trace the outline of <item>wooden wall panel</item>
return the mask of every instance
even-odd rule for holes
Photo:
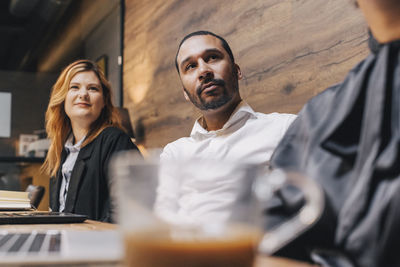
[[[221,35],[227,40],[244,75],[240,85],[241,95],[255,110],[266,113],[275,111],[297,113],[308,99],[335,83],[340,82],[351,68],[368,54],[366,26],[360,11],[352,5],[350,0],[250,0],[242,1],[220,0],[182,0],[156,1],[126,0],[124,67],[124,106],[128,108],[134,125],[141,121],[145,130],[145,146],[150,147],[160,147],[178,138],[189,134],[195,119],[200,114],[183,96],[180,81],[174,65],[174,59],[179,42],[188,33],[198,30],[209,30]]]

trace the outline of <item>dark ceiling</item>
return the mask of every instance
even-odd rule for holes
[[[76,0],[0,0],[0,70],[19,71],[36,71],[38,59],[45,52],[50,38],[55,32],[62,21],[63,16],[66,14],[72,2],[76,2]]]

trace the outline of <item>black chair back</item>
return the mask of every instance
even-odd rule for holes
[[[29,197],[32,207],[37,208],[38,208],[39,205],[43,197],[45,190],[46,189],[42,186],[40,186],[32,185],[32,184],[27,187],[26,192],[29,192]]]

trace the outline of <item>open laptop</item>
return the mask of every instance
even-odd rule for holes
[[[20,232],[0,230],[0,266],[39,265],[70,264],[78,264],[91,263],[95,266],[106,263],[117,263],[121,261],[123,250],[123,246],[119,232],[116,230],[110,230],[96,231],[84,230],[80,231],[76,230],[35,230],[27,232]]]

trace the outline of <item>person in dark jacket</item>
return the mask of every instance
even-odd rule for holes
[[[111,181],[107,177],[110,158],[115,152],[123,150],[137,149],[127,134],[123,131],[118,114],[111,101],[111,86],[96,64],[88,60],[77,60],[64,69],[53,87],[46,115],[46,128],[48,136],[52,141],[42,169],[53,177],[50,180],[50,208],[54,211],[66,212],[87,215],[89,219],[112,222],[112,208],[110,194]]]
[[[393,266],[400,266],[400,255],[397,251],[400,244],[400,22],[400,0],[357,0],[358,4],[364,14],[373,35],[379,43],[371,54],[351,71],[343,82],[326,90],[308,102],[301,111],[278,146],[271,160],[272,167],[296,170],[305,174],[318,182],[325,192],[330,219],[321,220],[317,231],[310,231],[308,237],[296,242],[297,248],[291,243],[291,251],[295,252],[306,247],[315,261],[325,266],[358,266],[362,267]],[[310,242],[318,235],[329,241],[324,244]],[[289,251],[285,256],[291,256]]]

